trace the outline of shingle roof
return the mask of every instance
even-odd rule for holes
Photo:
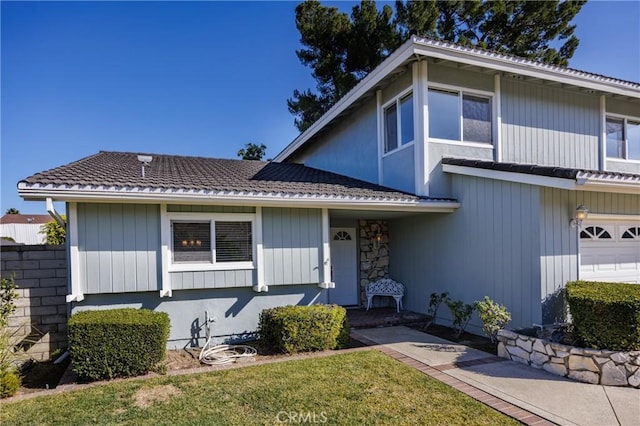
[[[44,224],[54,219],[50,215],[38,214],[6,214],[0,218],[0,224]]]
[[[197,191],[228,193],[249,192],[253,193],[344,197],[348,198],[405,201],[419,201],[417,196],[363,181],[297,164],[181,156],[102,151],[96,154],[68,164],[30,176],[19,183],[21,187],[77,188],[82,189],[100,187],[113,189],[136,188],[140,190]],[[145,178],[141,172],[142,165],[137,155],[150,155],[154,158],[145,168]]]
[[[640,175],[636,174],[611,171],[600,171],[584,169],[534,165],[530,164],[525,164],[509,163],[479,160],[455,158],[442,158],[442,164],[470,167],[482,169],[526,174],[569,179],[576,179],[584,175],[600,176],[605,177],[636,178],[640,178]]]

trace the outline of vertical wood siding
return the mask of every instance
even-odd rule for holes
[[[454,176],[452,180],[452,193],[461,203],[462,207],[453,214],[427,214],[397,219],[390,222],[390,272],[392,277],[407,285],[405,307],[411,311],[426,312],[430,293],[448,291],[453,299],[461,299],[468,303],[482,298],[486,295],[507,307],[512,313],[514,326],[527,325],[540,320],[539,212],[540,206],[539,188],[533,186],[472,177]],[[449,318],[447,308],[443,306],[438,317]]]
[[[505,78],[501,83],[502,96],[501,100],[502,112],[502,147],[503,161],[591,169],[598,170],[598,145],[600,121],[599,116],[599,101],[597,96],[577,93],[551,87],[520,82]]]
[[[414,150],[413,144],[397,152],[389,154],[383,158],[383,181],[382,185],[392,188],[411,193],[415,193]]]
[[[83,289],[86,294],[154,291],[159,289],[160,277],[160,232],[159,209],[157,205],[78,203],[78,232],[80,271]]]
[[[560,314],[553,305],[553,295],[563,288],[568,281],[577,279],[578,262],[577,258],[578,248],[578,229],[570,227],[570,219],[576,207],[582,204],[588,208],[590,213],[630,215],[640,215],[640,195],[582,191],[571,191],[549,188],[541,188],[540,244],[541,252],[541,297],[544,305],[550,305],[543,312],[543,322],[553,322]]]
[[[206,271],[184,272],[170,272],[171,282],[171,286],[173,290],[195,289],[216,288],[250,287],[257,284],[256,274],[256,270],[223,270],[221,271]]]
[[[307,148],[303,149],[293,157],[291,161],[304,164],[308,166],[337,173],[371,182],[378,182],[378,153],[377,130],[376,103],[375,96],[364,101],[351,111],[348,119],[343,119],[316,137],[313,143]]]
[[[265,285],[282,285],[320,283],[322,264],[322,217],[320,209],[272,208],[263,208],[262,213],[265,278]]]

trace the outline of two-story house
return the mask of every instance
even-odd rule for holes
[[[205,310],[215,317],[214,329],[220,341],[247,335],[254,331],[261,308],[286,304],[336,303],[347,306],[363,305],[363,288],[369,281],[388,275],[406,285],[404,308],[425,313],[430,293],[448,291],[451,297],[469,302],[488,296],[510,309],[515,327],[554,321],[562,316],[561,290],[568,280],[581,279],[640,283],[640,84],[413,36],[270,163],[104,152],[27,178],[17,185],[23,198],[67,202],[70,267],[69,302],[74,310],[125,306],[146,307],[170,312],[172,323],[171,340],[176,344],[197,338]],[[477,320],[470,329],[479,332]]]

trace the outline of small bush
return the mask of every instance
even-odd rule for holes
[[[14,370],[4,371],[0,372],[0,398],[7,398],[13,396],[21,386],[21,380],[18,372]]]
[[[640,286],[634,284],[574,281],[567,284],[567,297],[576,333],[586,346],[598,349],[621,350],[621,351],[640,350]]]
[[[449,300],[449,292],[444,292],[440,294],[433,292],[435,293],[431,293],[427,313],[430,317],[430,318],[426,325],[427,329],[430,325],[435,323],[437,312],[441,304]]]
[[[506,307],[495,302],[486,295],[483,300],[474,302],[474,306],[479,316],[483,323],[483,331],[495,344],[498,331],[506,326],[511,320],[511,316]]]
[[[452,323],[455,333],[455,337],[459,338],[466,328],[471,318],[471,316],[474,310],[474,306],[469,304],[465,304],[460,300],[453,301],[447,298],[444,302],[450,310],[452,317]]]
[[[259,322],[258,333],[263,343],[271,349],[280,352],[291,353],[326,350],[344,347],[348,343],[349,329],[345,308],[334,305],[314,305],[310,306],[286,306],[266,309],[261,312]]]
[[[170,320],[166,313],[142,309],[114,309],[110,310],[85,311],[74,314],[69,321],[69,343],[74,369],[81,380],[97,380],[140,375],[158,368],[165,355],[170,326]]]

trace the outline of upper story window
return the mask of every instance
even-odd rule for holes
[[[169,216],[171,228],[171,261],[169,269],[175,271],[195,271],[225,269],[250,269],[254,267],[254,244],[253,233],[254,219],[252,214],[238,214],[234,215],[220,214],[173,214]]]
[[[636,120],[623,117],[607,116],[606,121],[606,154],[608,158],[614,158],[630,160],[640,160],[640,120]]]
[[[413,94],[409,93],[396,99],[383,108],[384,126],[384,152],[387,153],[411,142],[414,140]]]
[[[492,109],[490,96],[466,93],[458,90],[431,88],[428,91],[429,115],[429,138],[465,142],[486,143],[492,144]]]

